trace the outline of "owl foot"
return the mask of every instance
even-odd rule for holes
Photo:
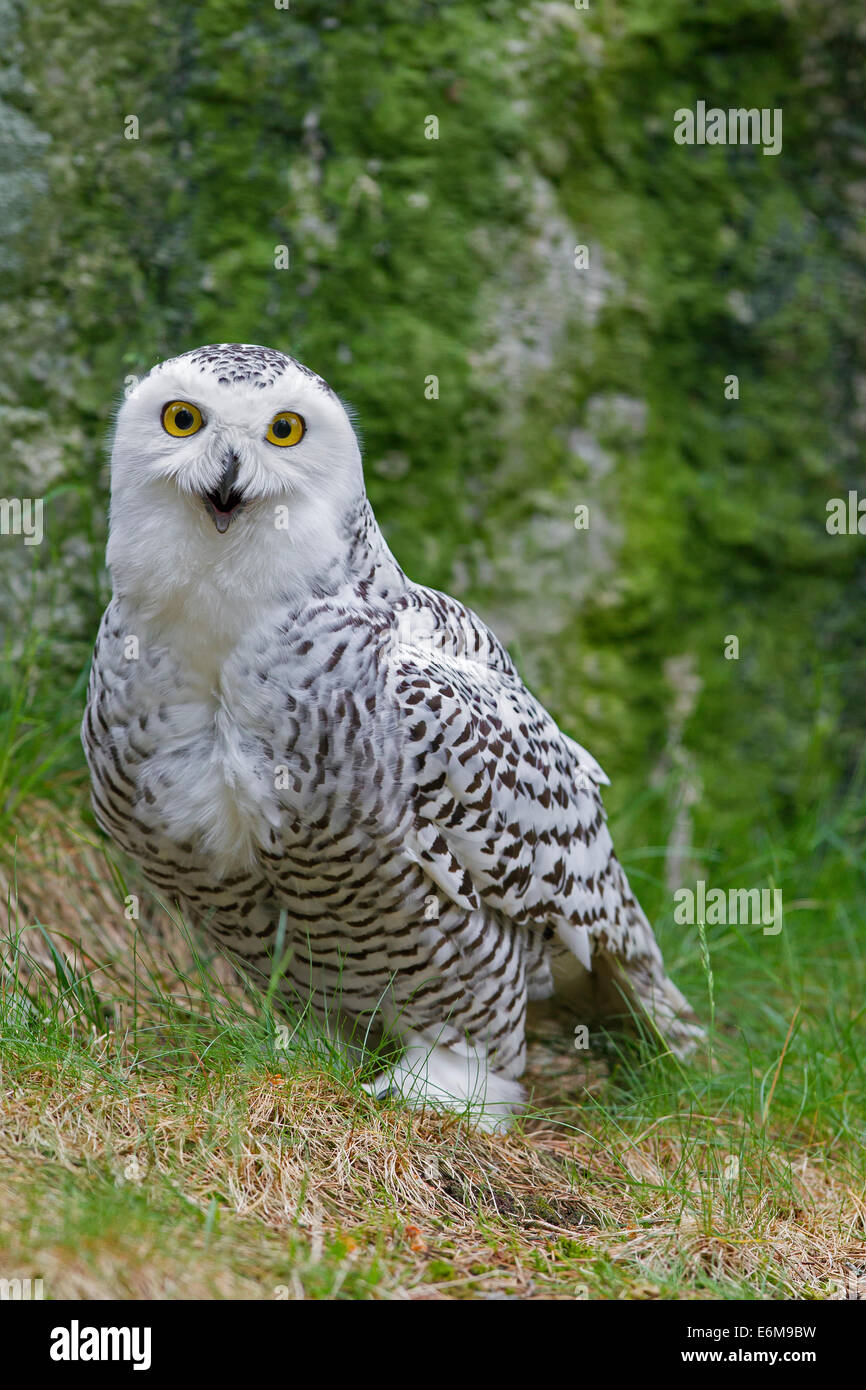
[[[415,1108],[455,1111],[464,1115],[477,1127],[487,1132],[505,1132],[523,1107],[525,1092],[517,1081],[490,1070],[484,1053],[465,1044],[445,1046],[428,1043],[414,1033],[406,1042],[404,1055],[392,1069],[363,1086],[366,1091],[380,1101],[400,1099]]]

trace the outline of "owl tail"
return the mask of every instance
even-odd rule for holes
[[[553,1018],[570,1032],[577,1023],[621,1026],[630,1031],[650,1028],[676,1057],[685,1058],[704,1037],[704,1032],[694,1012],[681,992],[667,975],[658,947],[650,954],[624,959],[599,946],[594,952],[590,972],[570,954],[563,952],[551,961],[554,987],[552,997],[529,1005],[529,1017],[534,1021]]]
[[[682,993],[666,973],[660,951],[656,948],[653,954],[628,960],[610,956],[600,951],[593,960],[594,972],[603,982],[609,1008],[613,1008],[614,995],[619,997],[619,1012],[638,1024],[646,1019],[676,1056],[682,1058],[688,1056],[705,1035],[696,1015]]]
[[[641,1014],[658,1032],[676,1056],[686,1057],[705,1036],[695,1013],[679,989],[668,976],[660,949],[648,919],[631,891],[625,872],[617,863],[622,906],[626,929],[622,949],[617,953],[601,947],[594,956],[593,971],[607,980],[609,989],[620,995],[621,1005],[640,1020]]]
[[[601,922],[593,946],[589,967],[572,952],[560,950],[552,959],[553,997],[543,1006],[530,1006],[532,1016],[565,1019],[579,1023],[618,1023],[630,1029],[650,1027],[678,1058],[687,1056],[705,1036],[694,1010],[666,972],[662,955],[646,916],[631,893],[625,875],[621,873],[622,901],[626,929],[618,951],[609,945]]]
[[[622,1026],[629,1031],[641,1029],[654,1031],[675,1056],[686,1057],[703,1038],[703,1030],[693,1010],[665,969],[658,947],[651,955],[634,956],[627,960],[598,947],[592,956],[592,969],[588,970],[565,951],[550,962],[553,972],[553,994],[543,1001],[531,1002],[527,1012],[533,1022],[552,1017],[569,1032],[576,1023]]]

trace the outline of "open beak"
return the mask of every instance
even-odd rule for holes
[[[243,494],[235,487],[240,461],[233,451],[228,457],[220,480],[216,487],[204,494],[202,500],[218,532],[224,534],[237,513],[244,508]]]

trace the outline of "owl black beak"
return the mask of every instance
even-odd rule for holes
[[[235,487],[240,461],[233,451],[227,458],[218,485],[203,495],[204,504],[218,532],[224,534],[237,513],[244,508],[243,494]]]

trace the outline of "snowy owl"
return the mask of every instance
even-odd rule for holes
[[[648,1015],[673,1051],[685,1051],[701,1033],[694,1015],[667,975],[652,931],[615,856],[598,787],[608,780],[595,760],[559,727],[527,689],[502,644],[474,613],[454,598],[409,581],[387,546],[365,495],[360,448],[346,407],[322,378],[286,354],[255,345],[218,344],[162,362],[134,387],[119,411],[112,457],[108,561],[114,591],[98,632],[82,734],[100,826],[140,865],[150,882],[264,983],[276,967],[285,1002],[309,1004],[349,1047],[379,1029],[403,1049],[393,1067],[368,1084],[375,1095],[460,1110],[488,1128],[504,1127],[522,1105],[527,1001],[549,997],[567,962],[602,1006]]]

